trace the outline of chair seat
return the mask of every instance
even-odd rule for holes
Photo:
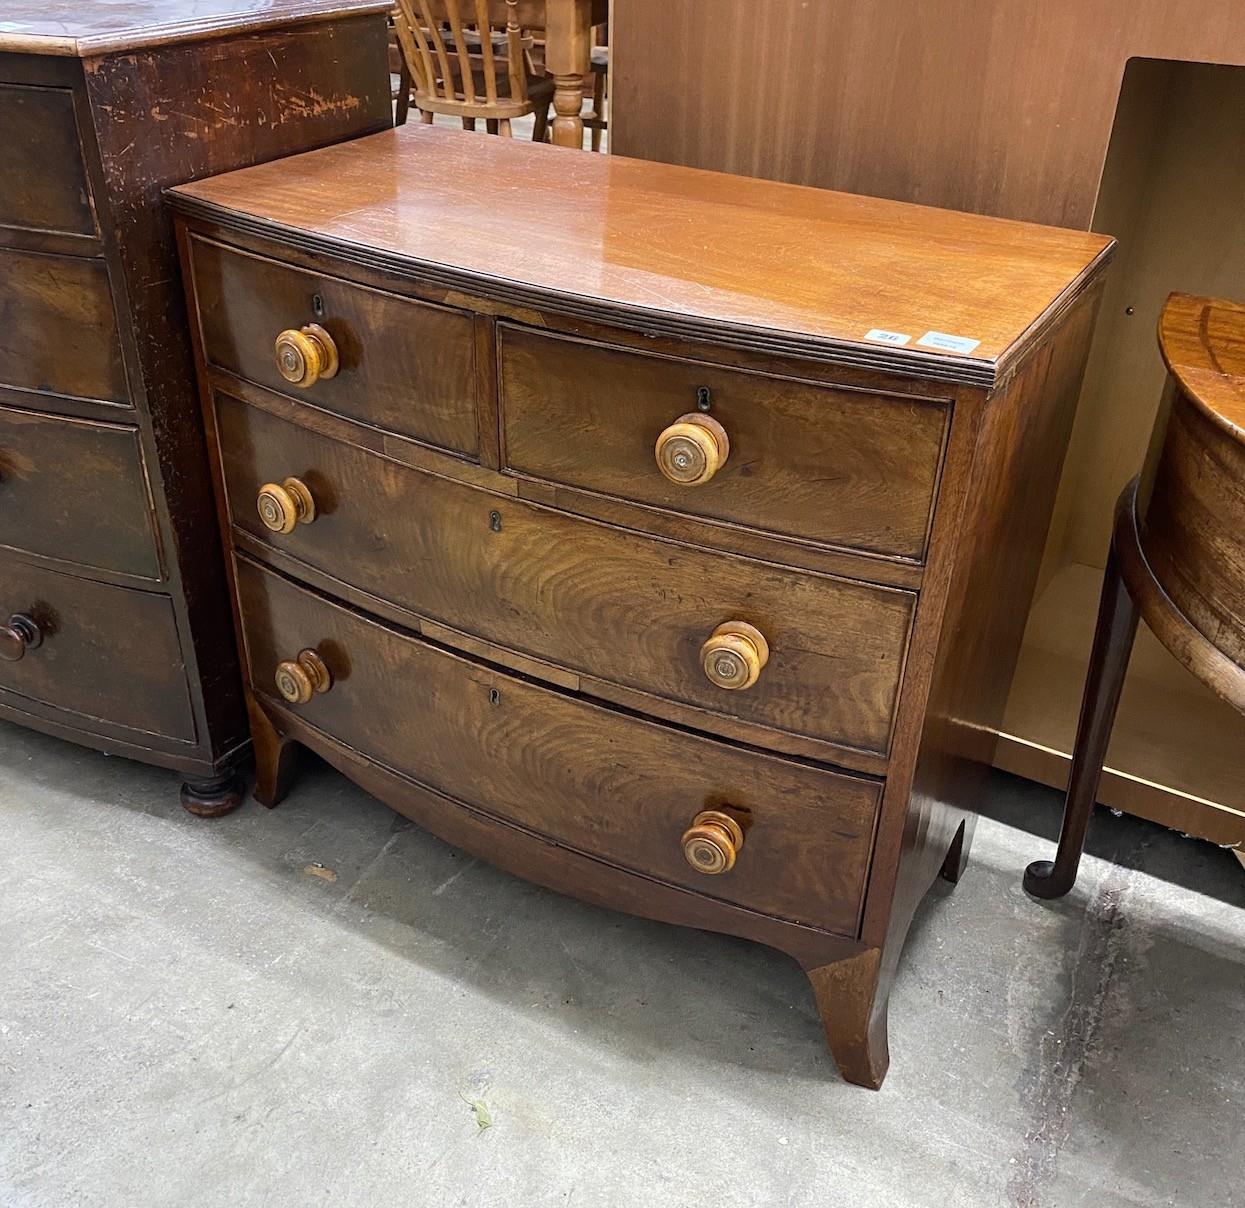
[[[494,119],[506,119],[526,116],[550,104],[555,88],[553,77],[535,77],[528,80],[528,96],[526,100],[499,96],[496,101],[487,101],[482,77],[476,81],[477,99],[473,101],[457,98],[448,98],[434,94],[427,94],[415,89],[415,105],[424,112],[446,114],[455,116]]]

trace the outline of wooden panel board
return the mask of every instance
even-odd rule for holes
[[[888,5],[884,16],[874,0],[679,0],[629,0],[616,6],[612,36],[612,149],[617,153],[980,212],[1084,228],[1090,225],[1125,64],[1137,57],[1245,64],[1245,6],[1238,0],[1205,0],[1195,5],[1159,0],[1059,0],[1038,6],[1026,0],[998,0],[990,5],[910,2]]]

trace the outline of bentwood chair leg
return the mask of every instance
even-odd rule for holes
[[[1036,861],[1027,867],[1023,881],[1024,889],[1036,898],[1053,899],[1065,895],[1075,884],[1089,821],[1096,799],[1106,753],[1137,628],[1137,609],[1121,578],[1114,541],[1108,559],[1072,763],[1061,834],[1055,861]]]

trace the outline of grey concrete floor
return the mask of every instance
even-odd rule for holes
[[[957,890],[937,890],[919,915],[891,1003],[892,1073],[878,1094],[841,1084],[826,1053],[803,975],[786,958],[753,944],[606,913],[528,885],[455,852],[313,761],[286,803],[272,813],[252,804],[214,823],[182,812],[171,775],[0,724],[0,1202],[7,1208],[79,1205],[674,1206],[1128,1206],[1245,1204],[1245,876],[1229,854],[1128,819],[1097,819],[1094,850],[1075,895],[1061,904],[1034,904],[1019,889],[1022,866],[1050,846],[1005,821],[1055,827],[1055,796],[1000,776],[967,873]],[[468,1100],[485,1103],[493,1125],[481,1132]]]

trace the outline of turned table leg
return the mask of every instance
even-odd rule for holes
[[[881,951],[870,949],[855,956],[805,970],[813,988],[826,1039],[843,1078],[851,1083],[872,1089],[880,1088],[889,1066],[887,1026],[887,995],[880,983]]]
[[[1075,882],[1089,821],[1096,799],[1106,753],[1137,628],[1137,609],[1121,577],[1114,540],[1108,559],[1071,768],[1062,829],[1055,861],[1036,861],[1027,867],[1023,882],[1025,890],[1036,897],[1051,899],[1065,895]]]
[[[584,82],[591,70],[592,33],[590,0],[546,0],[546,68],[553,77],[555,86],[553,105],[555,114],[551,128],[551,140],[555,145],[582,149],[584,128],[581,114]]]

